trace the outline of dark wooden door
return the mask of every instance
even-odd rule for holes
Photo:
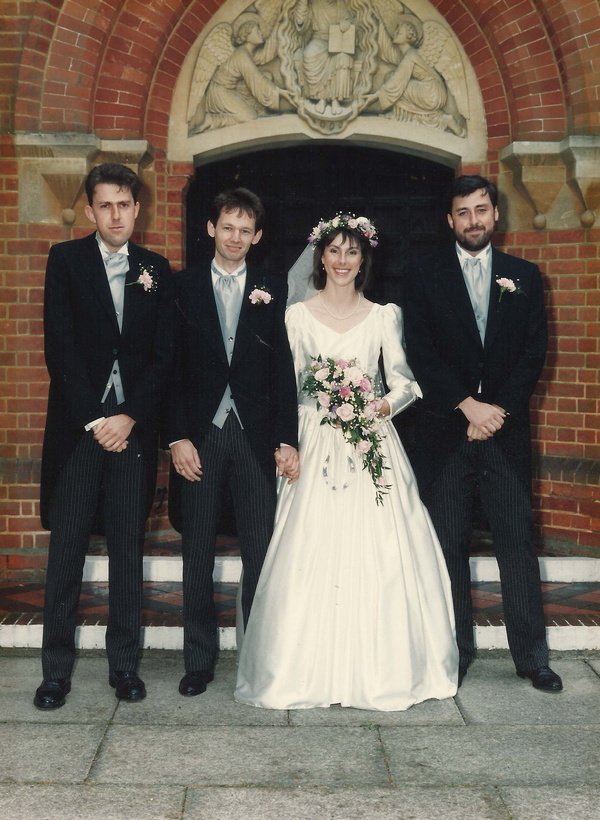
[[[366,215],[375,222],[380,234],[380,243],[375,254],[376,286],[368,295],[377,301],[402,303],[402,275],[417,257],[431,254],[448,235],[445,213],[446,199],[454,174],[452,169],[426,159],[381,149],[327,143],[251,152],[199,167],[188,193],[187,208],[187,266],[211,259],[213,247],[205,228],[210,200],[219,192],[230,187],[243,186],[251,189],[261,197],[268,212],[261,242],[251,249],[252,258],[277,273],[286,273],[305,247],[308,234],[321,218],[328,219],[340,211]]]

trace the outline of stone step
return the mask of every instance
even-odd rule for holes
[[[588,557],[551,557],[543,556],[539,558],[542,582],[600,582],[600,559]],[[144,580],[154,582],[180,582],[182,578],[182,561],[180,553],[169,555],[144,555]],[[241,560],[236,550],[231,550],[215,556],[214,582],[238,583],[241,571]],[[499,582],[498,566],[495,556],[478,556],[470,558],[471,576],[472,582]],[[104,555],[87,555],[84,571],[84,582],[103,582],[108,580],[108,558]]]
[[[563,580],[542,583],[548,640],[551,650],[600,650],[600,579],[593,581],[567,582]],[[41,647],[44,583],[32,582],[18,584],[0,583],[0,647]],[[145,581],[142,644],[144,648],[181,650],[183,641],[182,618],[182,591],[180,581]],[[507,643],[503,617],[500,585],[497,581],[473,581],[474,621],[476,643],[479,649],[507,649]],[[78,646],[84,649],[103,648],[107,615],[108,585],[106,581],[88,581],[83,584],[79,611]],[[215,599],[218,615],[220,645],[222,649],[235,649],[237,644],[235,623],[238,586],[236,581],[219,580],[215,585]],[[233,568],[226,561],[223,567],[217,569],[215,574],[226,574]]]

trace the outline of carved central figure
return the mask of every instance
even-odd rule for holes
[[[303,96],[311,101],[316,101],[315,111],[319,114],[324,114],[329,104],[332,115],[344,113],[339,103],[352,97],[352,80],[353,58],[355,50],[355,30],[354,19],[349,14],[348,6],[344,0],[300,0],[295,10],[295,22],[301,34],[308,34],[308,41],[300,53],[300,64],[298,72],[300,76]]]

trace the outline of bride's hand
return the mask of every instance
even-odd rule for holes
[[[386,399],[382,399],[380,407],[378,413],[381,418],[388,418],[391,414],[391,408],[389,403]]]
[[[277,466],[278,474],[289,479],[288,483],[294,483],[299,478],[300,472],[300,463],[298,453],[296,449],[288,445],[284,445],[275,451],[275,459]]]

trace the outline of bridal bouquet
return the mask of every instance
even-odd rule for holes
[[[388,469],[384,464],[384,458],[380,448],[381,441],[379,411],[383,401],[377,396],[373,381],[368,375],[363,373],[356,360],[333,359],[329,357],[324,359],[320,356],[313,358],[308,368],[308,373],[302,387],[306,394],[316,399],[317,407],[327,411],[320,423],[340,427],[347,442],[354,446],[357,453],[363,457],[363,469],[368,470],[376,490],[376,504],[383,504],[383,495],[390,489],[383,476],[383,470]]]

